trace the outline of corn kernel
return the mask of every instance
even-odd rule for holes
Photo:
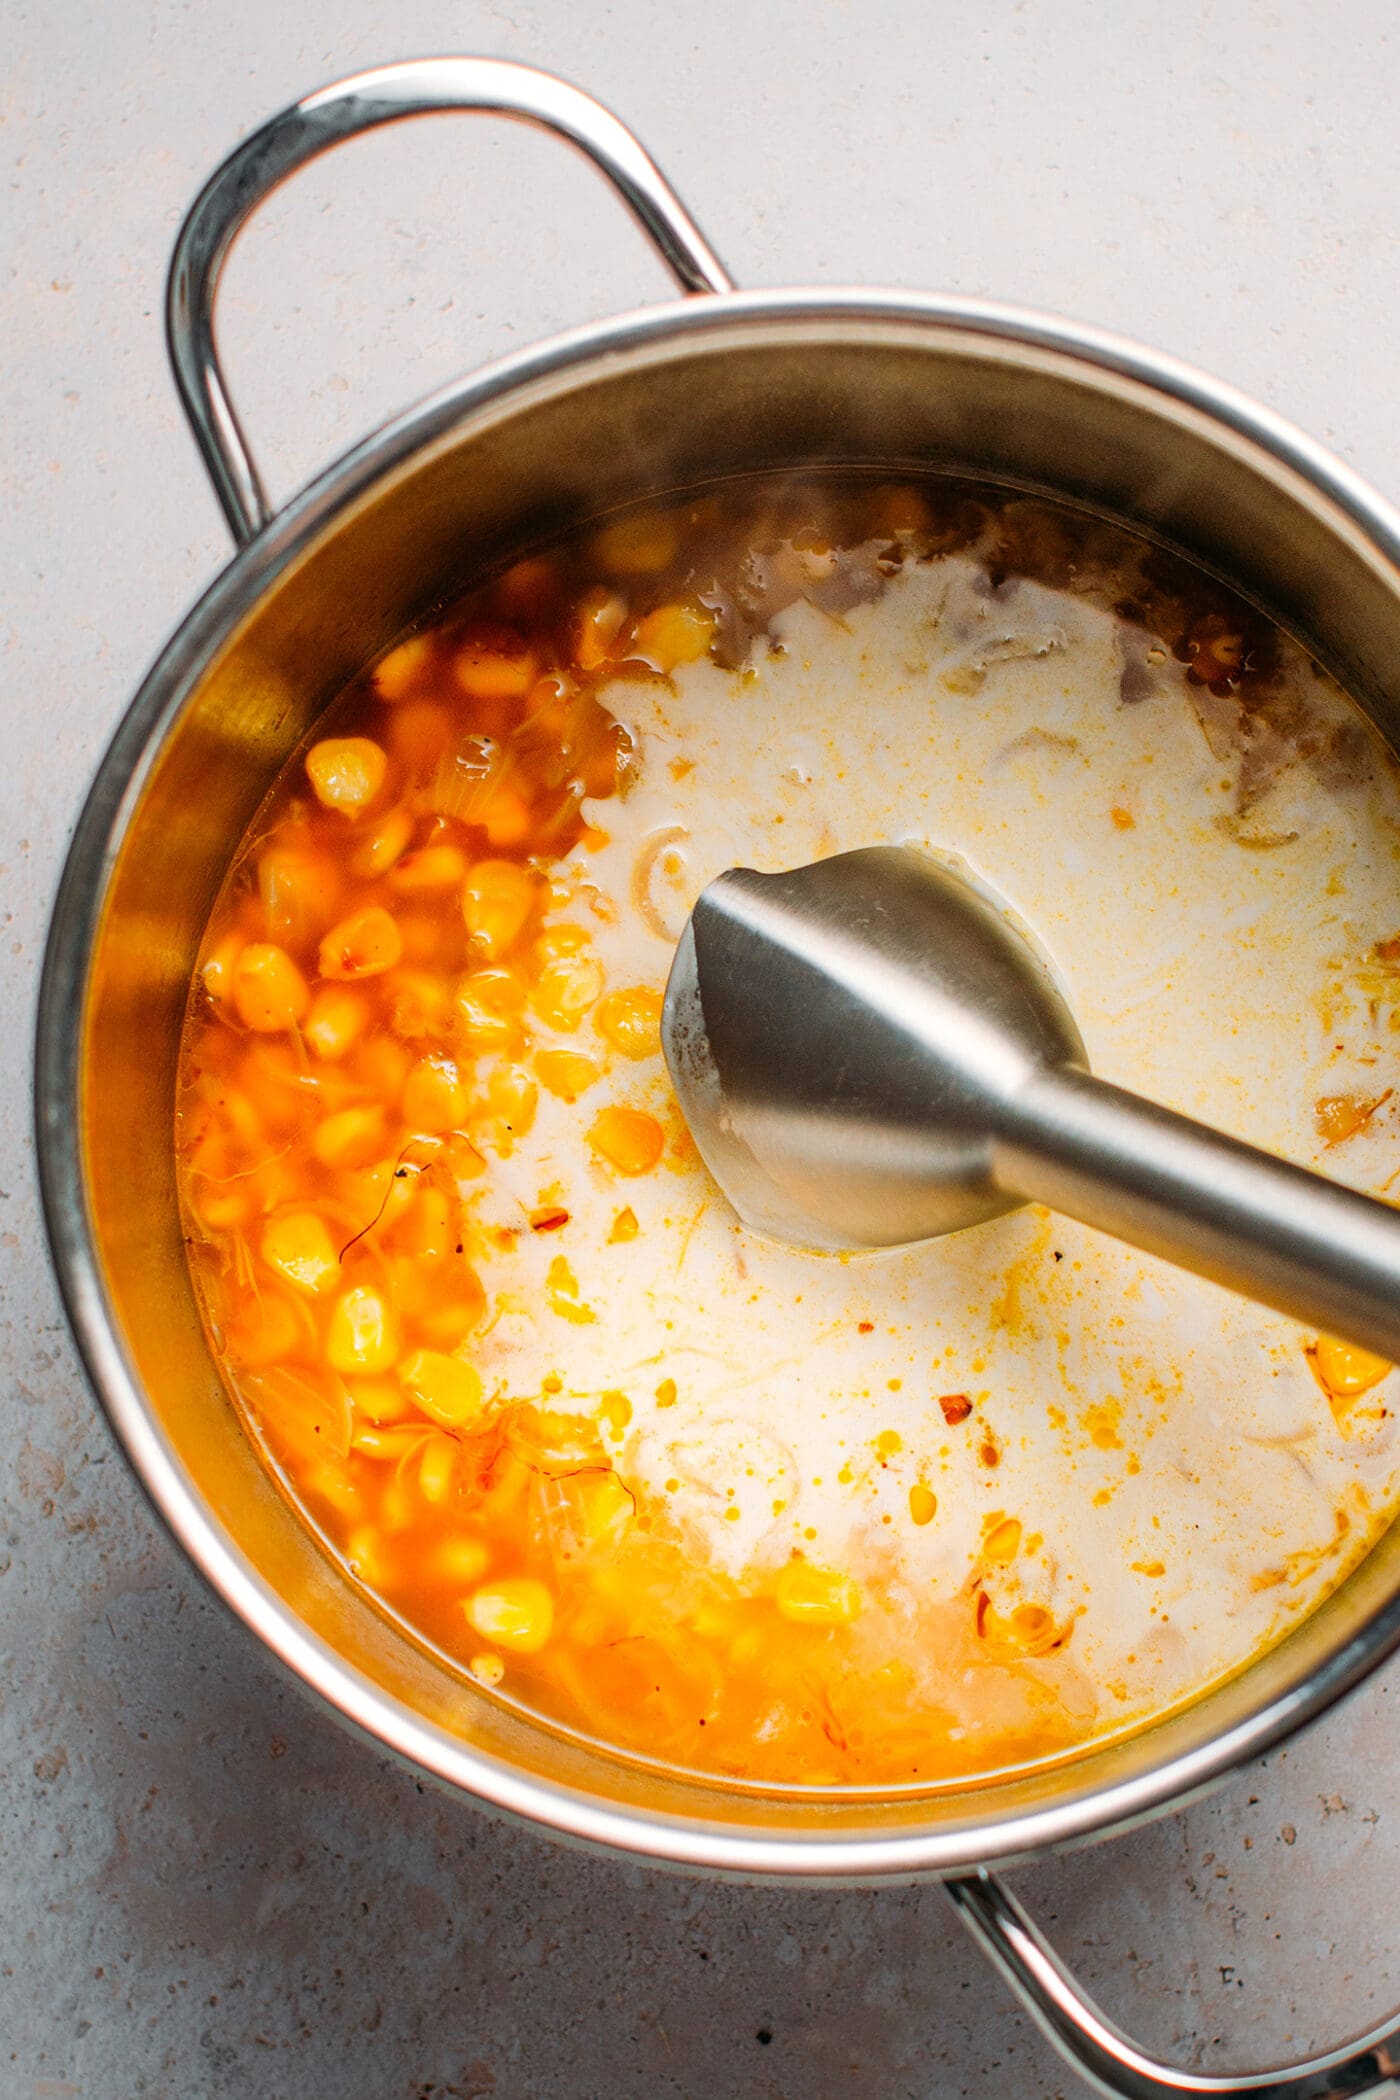
[[[447,1500],[455,1480],[460,1454],[459,1447],[452,1437],[441,1434],[431,1434],[424,1444],[418,1466],[418,1484],[424,1499],[431,1505],[439,1506]]]
[[[373,1377],[353,1379],[346,1382],[356,1420],[378,1427],[403,1423],[412,1411],[410,1399],[395,1380],[389,1378]]]
[[[351,872],[361,877],[372,877],[388,873],[406,851],[414,831],[414,819],[408,811],[400,805],[378,818],[366,834],[362,836],[350,861]]]
[[[515,1041],[526,1002],[526,993],[519,980],[508,970],[496,967],[472,971],[458,984],[456,1002],[466,1042],[475,1049],[506,1048]]]
[[[833,1625],[850,1622],[858,1615],[861,1601],[858,1587],[850,1578],[834,1571],[821,1569],[799,1558],[789,1562],[780,1572],[775,1583],[775,1600],[781,1615],[794,1622],[821,1625]]]
[[[360,1285],[342,1293],[333,1306],[327,1330],[326,1355],[331,1367],[345,1375],[383,1372],[391,1366],[397,1355],[397,1339],[390,1309],[384,1295],[374,1286]]]
[[[983,1541],[982,1552],[985,1559],[994,1563],[1009,1564],[1019,1551],[1022,1537],[1022,1526],[1019,1520],[1012,1518],[1003,1518],[992,1525]]]
[[[575,1324],[591,1324],[597,1321],[597,1313],[580,1298],[577,1276],[565,1257],[557,1256],[552,1260],[547,1274],[545,1290],[546,1302],[555,1314]]]
[[[459,649],[454,660],[456,678],[463,691],[471,698],[482,700],[522,699],[530,690],[539,673],[539,661],[518,630],[505,625],[485,624],[472,633]]]
[[[535,879],[516,863],[500,860],[485,860],[472,867],[463,889],[463,913],[473,949],[488,962],[498,961],[520,937],[534,907],[540,889]]]
[[[535,1066],[540,1082],[550,1094],[568,1103],[573,1103],[603,1075],[596,1060],[584,1053],[566,1050],[543,1050],[536,1053]]]
[[[638,624],[633,637],[630,653],[663,673],[669,673],[681,664],[697,660],[708,652],[716,630],[716,614],[694,601],[663,605],[644,617]]]
[[[314,1212],[296,1212],[272,1221],[265,1230],[260,1249],[264,1261],[296,1288],[310,1295],[323,1291],[338,1279],[340,1267],[338,1253],[322,1218]]]
[[[582,953],[549,961],[541,971],[531,996],[531,1002],[537,1015],[546,1025],[562,1031],[576,1030],[601,993],[604,980],[602,966],[593,955]]]
[[[601,1112],[590,1129],[589,1140],[594,1149],[620,1173],[630,1176],[644,1174],[655,1166],[661,1155],[664,1133],[656,1119],[645,1112],[612,1105]]]
[[[356,1427],[351,1438],[351,1448],[359,1455],[377,1463],[397,1464],[420,1449],[428,1434],[421,1423],[405,1423],[383,1426],[366,1423]]]
[[[404,1087],[402,1102],[403,1114],[412,1129],[433,1134],[445,1132],[461,1123],[467,1113],[467,1096],[456,1061],[437,1053],[421,1057],[410,1071]]]
[[[574,615],[573,632],[574,660],[580,669],[587,671],[598,669],[608,660],[628,610],[624,598],[604,587],[589,591],[580,601]]]
[[[327,1062],[337,1062],[346,1057],[364,1032],[370,1017],[368,1007],[355,993],[340,985],[322,985],[313,996],[302,1029],[303,1039],[316,1057]]]
[[[530,836],[535,824],[534,813],[528,800],[511,783],[503,781],[492,789],[479,805],[475,820],[483,825],[490,843],[497,848],[508,848],[522,845]]]
[[[527,1577],[506,1578],[476,1590],[465,1607],[470,1624],[483,1637],[517,1653],[534,1653],[544,1646],[552,1629],[554,1612],[551,1594],[541,1581]]]
[[[653,512],[641,512],[616,520],[598,530],[593,541],[594,553],[601,564],[616,573],[631,575],[656,573],[666,568],[675,559],[679,544],[677,524],[671,516]]]
[[[422,1260],[443,1260],[457,1243],[458,1223],[455,1205],[445,1189],[429,1185],[420,1188],[410,1208],[400,1239],[407,1250]]]
[[[450,1023],[453,1007],[452,989],[435,972],[399,968],[385,982],[390,1024],[396,1035],[413,1040],[442,1033]]]
[[[372,682],[378,697],[387,702],[398,702],[415,685],[431,665],[433,651],[430,639],[425,634],[409,637],[388,653],[379,663],[372,674]]]
[[[916,1526],[925,1526],[933,1520],[937,1510],[937,1497],[925,1483],[916,1483],[909,1489],[909,1504],[911,1519]]]
[[[611,992],[600,1001],[595,1018],[595,1025],[614,1049],[630,1059],[639,1060],[659,1052],[662,995],[649,987],[634,987]]]
[[[244,943],[242,934],[235,929],[222,936],[200,965],[200,974],[206,990],[215,1001],[222,1001],[232,994],[234,967]]]
[[[636,1239],[640,1231],[639,1222],[634,1211],[628,1205],[617,1212],[608,1236],[609,1243],[625,1244]],[[674,1398],[674,1386],[671,1397]]]
[[[434,1557],[437,1570],[447,1580],[468,1586],[478,1584],[490,1561],[490,1550],[483,1539],[465,1534],[449,1538],[442,1543]]]
[[[519,1066],[511,1064],[498,1064],[487,1082],[487,1102],[493,1113],[499,1117],[512,1138],[527,1135],[534,1122],[538,1099],[538,1088],[528,1072]]]
[[[242,949],[232,969],[232,993],[235,1007],[245,1026],[256,1032],[269,1033],[292,1029],[305,1013],[310,993],[299,968],[281,947],[267,943],[250,943]]]
[[[390,889],[408,893],[429,891],[451,887],[464,880],[467,870],[467,859],[459,848],[450,844],[441,843],[424,847],[399,859],[389,872],[388,878]]]
[[[323,977],[340,980],[379,974],[395,966],[401,958],[402,946],[399,931],[390,915],[382,907],[372,906],[353,913],[333,927],[319,945],[319,970]]]
[[[431,1350],[417,1350],[400,1365],[400,1374],[406,1387],[422,1410],[445,1428],[460,1427],[480,1414],[483,1402],[483,1382],[476,1368],[457,1357]]]
[[[245,1367],[260,1368],[281,1360],[296,1351],[307,1336],[292,1305],[277,1293],[263,1292],[243,1307],[230,1329],[228,1337],[230,1354]]]
[[[479,1681],[491,1689],[502,1683],[505,1673],[505,1665],[500,1657],[489,1652],[473,1655],[468,1664],[469,1672]]]
[[[358,1104],[339,1111],[323,1119],[316,1127],[311,1146],[314,1157],[324,1166],[335,1168],[363,1166],[368,1163],[380,1148],[384,1138],[383,1113],[376,1104]]]
[[[1387,1376],[1394,1366],[1386,1359],[1329,1335],[1320,1335],[1314,1349],[1314,1362],[1319,1378],[1329,1392],[1337,1397],[1352,1397],[1367,1391]]]
[[[305,762],[307,775],[317,799],[325,807],[352,818],[360,816],[380,794],[387,772],[387,758],[382,748],[371,739],[360,737],[324,739],[311,747]]]
[[[585,1538],[591,1546],[614,1545],[631,1526],[635,1508],[634,1499],[614,1471],[584,1475],[577,1483],[577,1494]]]
[[[316,937],[335,916],[341,893],[340,873],[330,857],[301,844],[270,845],[259,857],[257,865],[258,888],[267,938],[278,942],[295,944]]]

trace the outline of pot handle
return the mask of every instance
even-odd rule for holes
[[[635,137],[598,102],[553,75],[516,63],[470,56],[413,60],[363,72],[310,95],[269,120],[233,151],[206,184],[183,222],[174,250],[167,288],[167,342],[181,401],[235,540],[247,545],[274,515],[222,377],[213,328],[214,304],[223,265],[235,237],[255,209],[292,172],[347,137],[408,116],[447,111],[485,111],[541,126],[575,145],[602,171],[631,210],[686,294],[733,291],[733,282],[677,196]]]
[[[1392,2081],[1400,2080],[1400,2015],[1343,2047],[1299,2064],[1265,2073],[1222,2074],[1179,2070],[1143,2052],[1108,2021],[1083,1991],[1002,1880],[984,1869],[974,1875],[948,1880],[944,1886],[965,1927],[1062,2056],[1095,2088],[1119,2100],[1212,2100],[1358,2100],[1362,2095],[1395,2090]]]

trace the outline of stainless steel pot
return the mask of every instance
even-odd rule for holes
[[[253,134],[208,183],[179,234],[170,280],[169,341],[183,401],[239,546],[236,556],[159,656],[111,744],[79,822],[55,911],[42,986],[36,1084],[40,1162],[52,1251],[78,1343],[111,1422],[157,1509],[211,1586],[294,1673],[359,1730],[455,1788],[558,1834],[685,1867],[747,1877],[942,1878],[960,1915],[1056,2043],[1084,2074],[1116,2094],[1357,2095],[1400,2075],[1400,2018],[1335,2055],[1264,2078],[1187,2075],[1144,2057],[1089,2004],[990,1867],[1126,1826],[1192,1797],[1326,1708],[1400,1644],[1400,1526],[1288,1640],[1184,1713],[1059,1765],[961,1790],[803,1793],[679,1778],[591,1748],[466,1683],[373,1609],[318,1547],[254,1455],[207,1350],[183,1255],[171,1139],[177,1033],[198,939],[231,850],[291,747],[350,676],[470,571],[628,500],[745,471],[827,462],[961,471],[1064,495],[1158,535],[1220,573],[1302,636],[1394,742],[1400,727],[1400,517],[1340,464],[1261,408],[1179,364],[1090,329],[981,302],[865,291],[738,292],[652,162],[612,116],[558,80],[515,65],[458,57],[370,71],[306,99]],[[221,266],[236,231],[273,185],[342,137],[401,117],[445,109],[490,111],[551,128],[590,155],[640,221],[689,297],[563,336],[453,385],[375,434],[272,515],[216,363],[211,314]]]

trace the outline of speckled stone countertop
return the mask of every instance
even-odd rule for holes
[[[144,665],[229,551],[167,379],[159,320],[163,270],[179,214],[217,158],[262,116],[330,77],[395,56],[472,49],[544,63],[597,93],[637,127],[743,283],[875,281],[998,296],[1103,322],[1201,363],[1277,407],[1400,496],[1397,38],[1385,0],[1098,6],[1091,0],[992,0],[975,11],[915,0],[791,0],[662,10],[641,0],[270,4],[119,0],[97,10],[8,0],[1,142],[8,195],[0,283],[6,374],[0,623],[5,763],[0,772],[0,1291],[0,2100],[845,2100],[1034,2100],[1081,2091],[978,1958],[936,1887],[804,1892],[697,1882],[567,1852],[420,1786],[314,1711],[210,1601],[147,1511],[85,1388],[61,1319],[36,1217],[27,1064],[43,928],[64,842],[91,769]],[[464,368],[564,325],[665,293],[661,275],[595,180],[541,138],[485,123],[432,123],[367,140],[305,175],[256,222],[229,271],[225,355],[275,490],[286,491],[385,414]],[[1400,2000],[1400,1670],[1393,1667],[1294,1745],[1181,1816],[1015,1877],[1019,1889],[1106,2007],[1145,2042],[1191,2064],[1254,2064],[1361,2029]]]

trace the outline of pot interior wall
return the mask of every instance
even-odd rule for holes
[[[611,354],[538,359],[507,393],[484,384],[430,405],[337,470],[254,548],[166,652],[120,738],[93,805],[112,859],[93,885],[96,934],[81,1020],[80,1111],[90,1218],[117,1334],[170,1459],[261,1586],[260,1630],[274,1642],[289,1613],[359,1674],[361,1718],[451,1777],[476,1785],[487,1758],[580,1796],[699,1828],[724,1823],[774,1835],[852,1841],[921,1832],[948,1840],[938,1863],[1012,1850],[1005,1820],[1076,1802],[1085,1827],[1107,1815],[1091,1798],[1193,1755],[1323,1668],[1346,1674],[1345,1644],[1400,1593],[1400,1552],[1393,1534],[1318,1615],[1249,1672],[1149,1734],[971,1794],[879,1801],[776,1799],[644,1773],[517,1717],[436,1662],[357,1595],[315,1545],[254,1458],[207,1353],[186,1270],[175,1198],[171,1138],[175,1050],[196,943],[231,851],[283,760],[343,683],[406,626],[478,574],[559,528],[638,497],[739,472],[827,463],[970,472],[1059,493],[1150,529],[1215,569],[1302,635],[1389,732],[1400,724],[1400,594],[1389,557],[1339,506],[1258,445],[1134,379],[1066,354],[926,317],[809,313],[725,315],[717,304],[616,333]]]

